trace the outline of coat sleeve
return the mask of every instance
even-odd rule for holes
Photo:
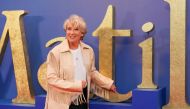
[[[100,87],[104,88],[108,90],[110,89],[112,84],[113,84],[113,80],[109,79],[111,78],[106,77],[97,71],[95,67],[95,57],[93,49],[92,51],[92,59],[91,74],[91,78],[93,83],[94,83]]]
[[[59,92],[63,93],[68,92],[82,92],[82,82],[80,81],[71,82],[66,80],[64,80],[58,77],[59,69],[59,65],[58,60],[57,60],[52,52],[51,51],[48,55],[47,60],[47,81],[48,87],[50,87],[58,91]]]

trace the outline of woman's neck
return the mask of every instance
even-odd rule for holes
[[[79,45],[79,43],[70,43],[69,41],[69,48],[75,50],[73,49],[77,49]]]

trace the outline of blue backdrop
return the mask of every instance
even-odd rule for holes
[[[115,59],[116,76],[115,81],[119,92],[124,94],[134,89],[141,83],[142,74],[142,49],[137,45],[143,41],[147,39],[146,35],[141,29],[143,24],[149,21],[155,24],[155,29],[151,34],[154,38],[154,75],[155,83],[163,90],[162,88],[166,88],[166,101],[168,101],[169,91],[169,49],[170,29],[169,24],[170,16],[170,9],[168,4],[162,0],[7,0],[0,0],[0,12],[7,10],[25,10],[29,12],[24,18],[24,23],[26,35],[31,70],[33,83],[35,92],[35,96],[44,95],[45,91],[41,87],[38,82],[37,77],[37,73],[39,66],[45,61],[48,51],[53,47],[45,48],[46,42],[58,36],[64,36],[63,25],[64,20],[71,14],[77,14],[81,16],[86,20],[88,28],[88,32],[84,38],[84,42],[85,42],[93,47],[95,52],[96,58],[96,66],[98,70],[98,38],[92,36],[92,32],[100,25],[105,15],[108,5],[113,5],[115,8],[115,25],[114,29],[129,29],[133,30],[133,37],[118,38],[120,37],[115,38],[115,50],[114,55]],[[0,96],[1,102],[6,102],[13,98],[17,95],[15,83],[14,71],[13,66],[11,53],[10,46],[9,42],[4,56],[3,61],[0,65]],[[189,29],[190,25],[189,20],[190,1],[187,0],[187,66],[189,66],[190,59],[188,55],[190,51],[189,42]],[[0,15],[0,33],[2,33],[6,19],[4,15]],[[189,69],[187,69],[187,76],[190,77],[189,73],[190,73]],[[189,101],[189,93],[188,96],[188,103]],[[138,90],[136,95],[138,97]],[[159,94],[161,92],[154,92]],[[165,100],[163,97],[162,99],[164,102]],[[188,85],[190,82],[188,81]],[[133,98],[135,94],[134,92]]]

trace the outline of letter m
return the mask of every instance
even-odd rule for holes
[[[10,40],[10,41],[12,56],[14,66],[14,70],[15,74],[17,91],[17,97],[12,101],[15,103],[25,103],[34,104],[34,100],[33,93],[31,78],[30,73],[30,69],[29,64],[26,44],[25,35],[22,17],[26,14],[24,10],[15,10],[13,11],[3,11],[2,14],[6,16],[6,21],[2,35],[0,41],[0,63],[1,63],[9,38]]]

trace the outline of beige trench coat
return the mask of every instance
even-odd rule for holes
[[[68,45],[68,41],[65,39],[64,41],[52,49],[49,53],[47,59],[47,94],[46,98],[45,109],[69,109],[69,107],[72,101],[78,97],[82,92],[82,82],[80,81],[74,81],[74,69],[73,65],[72,56]],[[87,103],[89,103],[89,97],[90,89],[92,88],[92,84],[94,83],[98,86],[104,89],[110,89],[111,85],[113,84],[113,80],[110,79],[102,75],[96,70],[95,65],[95,58],[93,50],[90,46],[87,45],[82,42],[80,42],[80,44],[82,52],[83,60],[87,73],[87,80],[88,86],[87,84],[88,93],[87,98]],[[101,91],[98,88],[99,92]]]

